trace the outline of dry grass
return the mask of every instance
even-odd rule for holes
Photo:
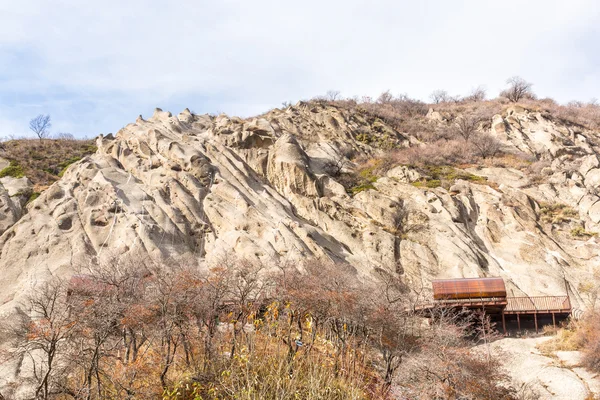
[[[19,177],[26,176],[33,182],[35,192],[40,192],[59,179],[66,168],[71,164],[96,151],[94,140],[66,140],[46,139],[41,141],[36,139],[19,139],[7,141],[3,143],[4,150],[0,152],[0,156],[11,161],[11,166],[0,172],[0,175]]]
[[[541,220],[546,223],[557,224],[568,222],[574,219],[579,219],[579,213],[572,208],[564,204],[560,203],[550,203],[540,202],[540,210]]]
[[[583,355],[582,362],[583,366],[595,372],[600,372],[600,312],[594,310],[590,310],[581,321],[570,321],[568,325],[557,330],[554,338],[544,343],[539,346],[540,351],[547,354],[551,354],[556,351],[581,351]]]
[[[556,335],[551,339],[537,346],[538,348],[543,354],[550,355],[557,351],[573,351],[580,350],[584,344],[582,338],[578,333],[578,329],[580,328],[580,324],[576,321],[572,320],[563,328],[544,327],[544,335]]]

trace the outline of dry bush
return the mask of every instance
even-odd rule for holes
[[[597,311],[591,311],[581,322],[577,331],[577,336],[582,343],[581,350],[583,354],[582,365],[595,372],[600,372],[600,313]]]
[[[475,162],[476,158],[474,150],[470,144],[466,143],[462,140],[440,140],[426,145],[404,149],[397,151],[395,155],[395,159],[399,164],[414,165],[448,165],[469,164]]]
[[[587,104],[583,106],[577,106],[569,105],[565,106],[557,105],[547,107],[547,110],[551,117],[565,122],[582,126],[587,128],[596,130],[600,128],[600,106],[596,104]]]
[[[472,143],[473,149],[476,155],[484,159],[492,158],[498,155],[502,150],[502,144],[493,136],[489,134],[485,133],[480,133],[473,136],[471,141]]]
[[[452,121],[462,115],[471,115],[478,119],[482,124],[482,128],[487,128],[486,124],[491,123],[491,119],[495,114],[500,114],[505,106],[500,99],[475,101],[466,99],[457,103],[441,103],[434,107],[435,110],[439,112],[448,120]]]
[[[580,328],[580,322],[574,320],[570,320],[569,323],[562,327],[556,329],[552,326],[544,327],[544,335],[553,335],[555,336],[551,339],[537,346],[539,350],[546,354],[551,354],[556,351],[573,351],[580,350],[584,343],[583,338],[577,333]]]
[[[440,309],[432,322],[429,329],[422,331],[420,337],[421,345],[418,352],[411,354],[399,369],[397,379],[400,385],[396,394],[401,398],[428,399],[437,398],[460,399],[514,399],[515,391],[507,384],[508,378],[502,369],[499,358],[490,352],[471,349],[472,344],[467,337],[474,335],[479,339],[488,342],[493,334],[485,318],[481,320],[482,324],[475,323],[469,314],[461,313],[450,313]]]
[[[546,223],[559,224],[571,221],[573,219],[579,219],[579,215],[578,211],[569,206],[565,204],[559,203],[552,203],[540,202],[540,212],[541,220]]]
[[[528,175],[531,177],[529,174],[528,169],[534,163],[535,157],[521,152],[511,151],[507,151],[499,154],[492,158],[488,158],[481,160],[481,165],[484,166],[489,167],[512,168],[523,171],[527,171]],[[536,180],[533,181],[537,182]]]
[[[14,336],[14,353],[35,351],[46,356],[31,358],[39,373],[33,378],[40,398],[73,398],[77,399],[138,398],[191,399],[203,398],[278,399],[340,399],[391,398],[396,392],[409,393],[417,387],[423,387],[423,393],[446,393],[483,398],[492,385],[503,381],[495,368],[497,360],[489,355],[471,352],[465,335],[481,334],[481,330],[468,328],[459,321],[438,317],[428,330],[419,316],[411,312],[411,292],[396,275],[384,268],[371,280],[359,283],[352,266],[316,260],[267,266],[259,262],[223,257],[208,271],[201,271],[194,264],[180,260],[170,260],[168,265],[147,258],[125,259],[115,257],[102,264],[92,264],[67,281],[31,296],[27,308],[54,305],[51,313],[33,312],[31,318],[18,326],[20,334]],[[398,371],[408,372],[413,365],[444,375],[441,382],[426,374],[416,381],[397,380]],[[424,388],[425,383],[433,384],[435,391]]]

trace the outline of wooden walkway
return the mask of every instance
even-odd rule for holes
[[[501,316],[504,333],[506,333],[506,316],[511,316],[515,314],[519,331],[521,330],[521,316],[533,316],[536,332],[538,332],[538,316],[551,316],[553,324],[556,327],[556,316],[562,317],[570,315],[572,311],[572,307],[568,296],[525,296],[521,297],[496,297],[484,298],[450,299],[436,300],[418,305],[413,310],[427,313],[440,308],[456,308],[479,309],[484,311],[488,314]]]

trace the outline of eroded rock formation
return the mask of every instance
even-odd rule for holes
[[[576,301],[583,302],[575,289],[594,272],[600,247],[594,237],[576,238],[556,224],[541,222],[542,202],[559,203],[576,210],[572,217],[587,231],[600,230],[600,199],[596,193],[600,173],[596,133],[555,121],[544,115],[515,105],[492,119],[489,131],[508,148],[549,160],[540,180],[512,167],[480,167],[467,169],[472,174],[488,178],[484,183],[459,180],[449,189],[413,186],[422,175],[408,166],[394,167],[364,190],[351,196],[326,166],[343,157],[343,169],[352,170],[347,154],[375,155],[379,151],[373,142],[399,147],[419,145],[417,138],[398,132],[380,120],[372,121],[359,112],[319,104],[303,103],[246,120],[224,116],[192,115],[188,109],[176,116],[158,109],[148,121],[141,117],[115,134],[97,138],[98,152],[71,166],[61,179],[27,206],[28,212],[22,215],[23,205],[0,185],[0,201],[5,211],[0,227],[0,312],[9,312],[32,286],[54,275],[69,275],[83,261],[116,253],[140,253],[158,257],[189,255],[204,263],[230,250],[243,257],[273,260],[321,257],[354,265],[359,280],[370,276],[377,267],[401,274],[410,284],[427,286],[432,277],[504,276],[514,294],[563,294],[567,279]],[[439,113],[432,111],[428,114],[432,124],[446,123]]]

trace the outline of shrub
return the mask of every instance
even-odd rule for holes
[[[39,192],[32,192],[27,201],[26,204],[28,204],[30,203],[39,197],[42,194]]]
[[[580,350],[583,354],[581,365],[595,372],[600,372],[600,312],[596,310],[592,309],[585,314],[583,319],[578,321],[572,320],[564,327],[559,329],[555,337],[539,346],[540,350],[546,353],[551,353],[555,351],[571,351]]]
[[[572,208],[564,204],[560,203],[550,203],[540,202],[540,212],[542,221],[547,223],[558,224],[571,221],[574,217],[575,218],[579,216],[578,212]]]
[[[0,178],[6,177],[21,178],[25,176],[25,173],[22,167],[15,161],[11,160],[9,166],[0,171]]]
[[[427,165],[416,168],[427,177],[420,181],[413,183],[413,186],[430,188],[443,187],[448,190],[457,180],[463,180],[475,183],[483,183],[487,182],[486,178],[468,173],[449,166],[435,166]]]
[[[595,372],[600,372],[600,313],[596,311],[587,316],[584,320],[578,333],[584,342],[582,350],[583,355],[582,364],[588,368]]]
[[[58,174],[59,177],[62,177],[69,166],[74,163],[82,159],[82,157],[78,156],[73,156],[67,160],[62,162],[58,164],[58,168],[60,168],[60,172]]]
[[[494,157],[500,153],[502,149],[502,145],[494,136],[484,133],[477,134],[472,138],[472,143],[475,154],[484,159]]]
[[[579,238],[585,238],[594,237],[598,235],[598,233],[596,232],[586,231],[584,227],[580,226],[573,228],[570,232],[571,236]]]
[[[401,164],[416,165],[447,165],[468,164],[476,161],[476,157],[471,145],[461,140],[440,140],[426,145],[413,147],[405,149],[399,150],[395,155],[396,160]]]

